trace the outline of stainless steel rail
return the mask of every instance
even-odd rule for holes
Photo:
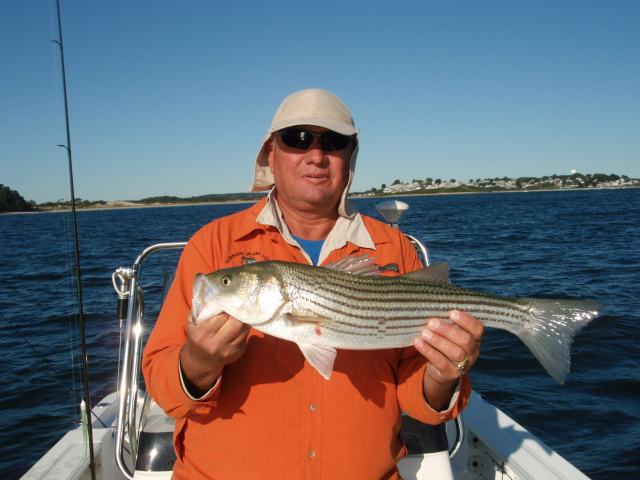
[[[424,266],[430,266],[431,264],[430,259],[428,253],[427,247],[423,244],[415,237],[406,233],[405,235],[412,243],[416,249],[423,256]]]
[[[139,286],[142,262],[152,253],[159,250],[184,248],[187,242],[175,242],[158,244],[146,248],[137,258],[132,268],[119,268],[115,273],[123,283],[123,291],[118,291],[119,295],[128,294],[128,300],[125,330],[125,341],[122,360],[119,386],[115,444],[116,463],[127,479],[133,480],[133,471],[136,459],[138,426],[137,421],[137,407],[140,364],[142,349],[144,306],[142,290]],[[127,464],[125,458],[125,435],[127,431],[132,463],[131,469]]]

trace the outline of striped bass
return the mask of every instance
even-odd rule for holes
[[[196,275],[193,288],[192,319],[197,324],[215,315],[225,312],[264,333],[297,343],[306,359],[326,378],[330,378],[337,348],[359,350],[393,348],[410,346],[426,325],[429,318],[436,317],[448,322],[448,312],[456,308],[477,318],[484,326],[507,330],[521,339],[555,380],[563,384],[570,367],[570,348],[574,335],[597,315],[605,305],[591,301],[523,298],[506,298],[465,289],[449,284],[449,262],[444,262],[402,275],[393,277],[381,276],[374,258],[364,258],[367,254],[356,257],[350,256],[324,267],[279,261],[267,261],[217,270],[213,273]]]

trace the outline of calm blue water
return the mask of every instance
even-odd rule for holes
[[[542,192],[408,197],[401,198],[412,206],[401,222],[402,229],[427,243],[433,262],[448,260],[452,265],[452,281],[461,286],[506,296],[532,296],[592,299],[608,304],[605,314],[584,329],[574,342],[572,371],[563,387],[551,379],[519,340],[504,331],[487,331],[480,360],[472,372],[473,387],[594,479],[637,478],[640,474],[640,310],[640,189],[627,190]],[[4,373],[0,378],[0,478],[19,478],[79,417],[78,406],[82,389],[75,284],[69,266],[73,262],[71,225],[69,213],[0,215],[0,361]],[[195,230],[212,219],[240,210],[247,205],[198,206],[78,212],[84,304],[93,405],[115,388],[119,332],[111,273],[118,267],[131,265],[143,248],[157,242],[187,240]],[[155,319],[160,294],[161,274],[177,262],[177,252],[154,254],[143,265],[142,279],[148,318]],[[380,199],[355,200],[361,211],[379,218],[374,208]]]

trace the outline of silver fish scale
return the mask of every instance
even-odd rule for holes
[[[318,335],[324,337],[322,343],[329,343],[338,348],[383,348],[410,346],[417,334],[425,327],[427,319],[431,317],[447,318],[447,312],[453,309],[460,309],[476,317],[487,327],[501,328],[516,334],[526,327],[525,322],[533,306],[520,299],[506,299],[463,289],[449,284],[401,277],[369,277],[353,275],[329,269],[320,269],[304,265],[273,262],[281,276],[293,308],[291,313],[304,317],[315,317],[329,321],[319,323]]]

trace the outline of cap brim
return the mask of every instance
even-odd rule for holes
[[[281,122],[274,124],[269,128],[268,133],[271,134],[289,127],[308,125],[322,127],[334,131],[343,135],[351,136],[356,134],[357,132],[353,125],[329,119],[313,117],[302,117]]]

